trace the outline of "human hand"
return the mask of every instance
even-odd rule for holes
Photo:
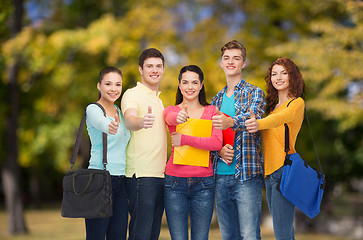
[[[223,160],[229,165],[232,163],[234,155],[234,151],[233,146],[229,145],[231,144],[226,144],[225,147],[224,145],[220,151],[218,151],[218,154],[222,159]]]
[[[254,113],[253,112],[251,108],[250,111],[251,118],[245,121],[245,123],[246,129],[250,132],[248,133],[253,133],[258,131],[259,125],[256,118]]]
[[[228,117],[221,112],[220,112],[218,108],[215,110],[217,111],[217,115],[213,116],[212,119],[213,126],[218,130],[224,130],[230,127],[232,127],[234,126],[234,122],[232,118],[230,117]]]
[[[152,128],[153,124],[155,120],[155,117],[153,113],[152,112],[152,107],[150,106],[148,106],[148,111],[144,116],[142,124],[142,128],[148,129],[146,128]]]
[[[117,133],[119,125],[119,119],[117,111],[116,112],[115,117],[115,121],[111,121],[109,125],[109,134],[114,135]]]
[[[177,123],[180,124],[184,123],[186,122],[188,117],[189,117],[188,114],[188,108],[187,103],[184,103],[183,108],[179,112],[177,116]]]
[[[171,135],[171,142],[173,147],[181,146],[181,138],[182,134],[178,132],[173,132]]]

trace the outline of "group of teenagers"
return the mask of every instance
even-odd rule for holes
[[[87,239],[126,239],[128,233],[128,240],[154,240],[159,238],[164,208],[171,239],[176,240],[187,240],[190,232],[191,240],[203,240],[208,238],[215,203],[219,228],[223,240],[254,239],[261,239],[260,230],[262,191],[265,184],[268,206],[272,216],[275,239],[294,239],[294,225],[295,207],[283,197],[276,187],[281,176],[285,157],[284,146],[284,122],[290,127],[290,153],[295,152],[295,142],[303,120],[304,112],[304,84],[302,76],[298,68],[292,60],[282,57],[277,59],[269,66],[266,78],[266,97],[261,89],[247,82],[243,77],[242,71],[246,65],[246,48],[238,41],[234,40],[225,44],[221,49],[220,65],[226,76],[226,86],[208,103],[206,97],[203,72],[197,65],[184,66],[179,72],[175,106],[164,107],[160,97],[159,87],[164,71],[164,57],[160,51],[154,48],[145,49],[139,56],[139,70],[141,78],[135,87],[126,90],[121,100],[121,109],[114,103],[121,97],[123,76],[119,68],[111,67],[104,68],[100,73],[98,82],[99,98],[97,102],[103,106],[107,115],[96,105],[92,104],[86,108],[86,124],[92,147],[89,168],[102,169],[102,133],[107,133],[108,143],[107,147],[108,161],[106,168],[111,173],[112,189],[113,217],[108,218],[85,219]],[[209,151],[209,163],[208,167],[174,164],[174,147],[185,145]],[[212,120],[212,128],[210,137],[197,137],[176,132],[176,125],[186,123],[190,119]],[[231,129],[235,132],[234,145],[223,144],[223,130]],[[169,130],[172,148],[170,157],[167,162],[167,127]]]

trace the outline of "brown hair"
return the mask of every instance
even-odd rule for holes
[[[296,98],[304,96],[304,84],[303,77],[297,66],[293,61],[288,58],[280,57],[271,63],[268,69],[268,74],[265,78],[266,84],[267,85],[266,89],[267,93],[266,102],[267,102],[266,107],[266,114],[269,114],[275,107],[278,102],[278,92],[273,86],[271,81],[272,69],[275,65],[279,65],[283,66],[286,70],[288,74],[289,78],[289,95]]]
[[[223,55],[226,50],[233,49],[237,49],[241,50],[241,54],[244,62],[246,61],[246,50],[242,43],[236,40],[232,40],[224,45],[221,49],[221,57],[223,57]]]
[[[147,49],[146,49],[140,54],[139,59],[139,65],[142,69],[143,67],[143,65],[146,59],[151,58],[160,58],[162,61],[164,67],[164,57],[162,53],[158,50],[154,48],[149,48]]]

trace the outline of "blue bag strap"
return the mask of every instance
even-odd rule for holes
[[[305,114],[308,124],[310,132],[310,136],[311,136],[314,147],[316,154],[320,169],[320,170],[323,175],[323,172],[320,161],[317,150],[313,136],[310,123],[309,120],[307,112],[305,106],[304,109]],[[289,128],[287,124],[288,123],[284,123],[285,129],[285,150],[286,156],[287,156],[290,149],[289,146]],[[293,99],[287,104],[287,108],[289,106],[292,101],[296,99],[297,98]]]
[[[106,112],[102,105],[96,102],[97,103],[91,103],[87,105],[81,120],[77,134],[76,140],[73,149],[70,160],[71,168],[72,170],[72,168],[75,163],[76,157],[77,157],[81,141],[81,137],[83,130],[85,122],[86,116],[86,110],[89,105],[94,104],[100,107],[102,110],[104,114],[104,116],[106,116]],[[102,134],[103,140],[103,163],[104,169],[106,169],[107,159],[107,134],[105,133]]]

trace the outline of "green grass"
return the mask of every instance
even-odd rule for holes
[[[42,210],[29,210],[25,211],[25,218],[29,231],[29,235],[15,236],[7,236],[7,214],[3,211],[0,212],[0,239],[5,240],[46,240],[50,239],[55,240],[78,240],[85,239],[85,228],[83,219],[76,219],[64,218],[60,216],[60,209],[46,209]],[[326,235],[306,234],[297,234],[295,239],[302,240],[344,240],[344,238]],[[262,228],[262,239],[270,240],[274,239],[272,230]],[[210,240],[221,240],[220,233],[218,228],[212,228],[210,232]],[[160,240],[167,240],[171,238],[165,223],[164,224],[160,236]]]

